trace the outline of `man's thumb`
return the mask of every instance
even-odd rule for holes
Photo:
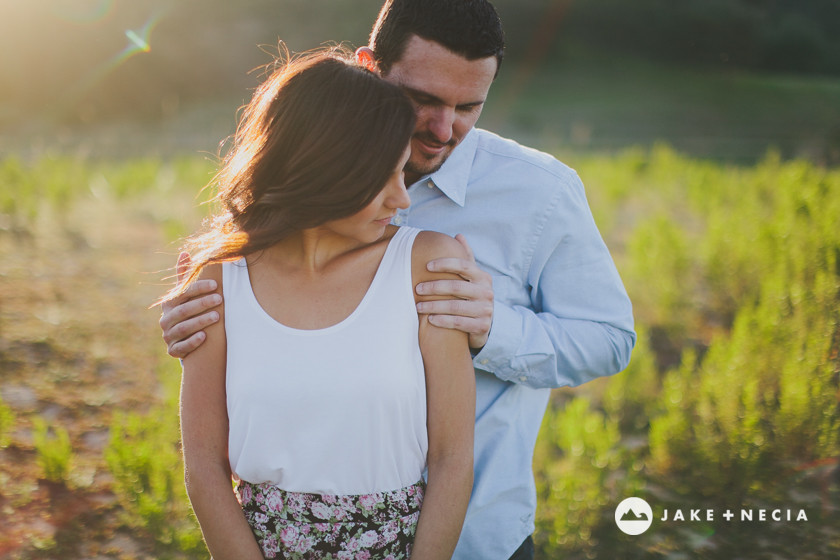
[[[466,250],[468,254],[469,259],[475,261],[474,253],[468,243],[465,236],[459,233],[454,237]]]
[[[179,284],[184,280],[191,263],[191,259],[189,253],[185,252],[180,252],[176,269],[177,278]]]

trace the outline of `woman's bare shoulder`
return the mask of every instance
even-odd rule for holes
[[[218,314],[218,320],[211,324],[204,326],[205,340],[200,346],[184,357],[185,372],[192,371],[197,363],[201,371],[209,371],[212,365],[213,371],[217,371],[216,366],[220,363],[224,363],[224,354],[226,347],[225,316],[225,300],[218,304],[210,311]],[[222,263],[215,263],[203,266],[193,283],[211,280],[216,281],[216,289],[204,295],[215,293],[223,296],[222,283]],[[224,378],[224,367],[217,369]],[[190,368],[186,369],[187,364]]]
[[[430,261],[449,258],[462,259],[470,258],[466,249],[454,238],[441,233],[430,231],[421,231],[416,237],[412,253],[412,282],[414,286],[422,282],[427,282],[437,280],[461,280],[460,276],[450,273],[435,272],[428,270],[427,265]],[[446,299],[442,296],[430,295],[418,295],[415,290],[415,297],[416,301],[427,300]]]
[[[419,232],[415,240],[413,252],[413,261],[421,263],[425,269],[425,264],[431,260],[443,258],[452,258],[467,259],[468,255],[466,249],[454,238],[442,233],[425,230]]]
[[[201,280],[213,280],[217,282],[218,290],[221,291],[222,279],[223,274],[222,263],[212,263],[203,267],[196,278],[196,281]]]

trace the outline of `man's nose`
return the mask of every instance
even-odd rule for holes
[[[428,129],[439,143],[446,143],[451,140],[453,133],[453,126],[455,118],[455,113],[453,109],[448,107],[438,107],[433,110],[429,117],[428,125]]]

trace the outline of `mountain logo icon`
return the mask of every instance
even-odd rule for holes
[[[616,524],[621,531],[629,535],[638,535],[643,533],[648,530],[652,522],[652,508],[645,500],[635,497],[631,497],[623,500],[617,507],[615,513],[615,518]]]
[[[647,521],[650,519],[649,516],[644,513],[638,514],[630,507],[625,514],[621,516],[621,521]]]

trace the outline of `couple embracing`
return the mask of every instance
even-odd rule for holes
[[[635,339],[630,301],[595,225],[578,176],[556,159],[474,127],[503,57],[502,27],[494,8],[485,0],[388,0],[382,8],[367,46],[350,55],[334,49],[291,58],[269,75],[247,107],[216,183],[221,211],[207,229],[189,240],[180,267],[184,279],[165,301],[161,324],[171,355],[183,358],[181,422],[188,493],[213,558],[442,558],[481,559],[532,558],[536,494],[531,465],[535,441],[551,389],[618,372],[627,365]]]

